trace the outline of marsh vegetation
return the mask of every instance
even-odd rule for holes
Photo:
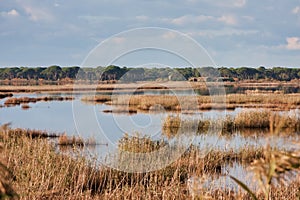
[[[182,134],[191,132],[198,134],[210,133],[215,132],[223,134],[232,134],[237,131],[244,130],[248,130],[248,131],[260,129],[273,133],[284,133],[288,132],[293,133],[300,133],[300,117],[299,112],[287,113],[272,112],[269,110],[262,109],[264,110],[253,110],[243,111],[239,113],[234,117],[228,115],[226,116],[214,119],[183,119],[178,115],[171,114],[166,117],[163,123],[162,129],[164,134],[170,137],[173,134]]]
[[[195,112],[203,110],[233,110],[237,108],[262,108],[274,110],[288,110],[300,108],[300,94],[229,94],[225,96],[186,96],[182,95],[178,96],[170,95],[104,95],[86,96],[82,98],[82,101],[93,103],[103,103],[116,106],[126,106],[132,110],[146,111],[158,109],[168,111],[182,112],[187,111],[191,111]]]
[[[195,142],[182,152],[179,158],[166,167],[155,171],[138,173],[124,172],[106,166],[98,161],[98,157],[92,154],[86,154],[86,148],[95,148],[99,145],[104,145],[97,138],[85,137],[79,137],[69,134],[20,128],[11,128],[7,125],[1,127],[0,134],[0,198],[45,199],[189,199],[297,199],[299,195],[300,181],[298,172],[300,160],[299,147],[300,117],[299,113],[300,99],[300,94],[285,94],[281,92],[262,93],[258,92],[243,94],[227,94],[226,96],[190,95],[184,94],[175,96],[169,93],[165,95],[144,94],[143,92],[151,90],[159,91],[166,90],[171,84],[174,89],[179,85],[171,82],[169,86],[162,86],[151,83],[146,85],[140,84],[138,92],[132,93],[133,89],[138,87],[131,84],[118,86],[118,84],[95,87],[87,85],[80,86],[76,92],[81,91],[80,95],[69,97],[65,91],[72,91],[72,86],[44,86],[42,91],[49,90],[49,94],[28,95],[28,94],[12,96],[9,92],[4,95],[2,101],[4,105],[21,105],[23,109],[33,106],[34,101],[42,104],[38,109],[43,108],[43,103],[69,103],[63,100],[74,101],[79,104],[84,103],[81,111],[95,107],[97,112],[104,118],[114,116],[124,118],[148,116],[158,117],[157,113],[166,113],[160,125],[161,134],[153,138],[142,133],[136,135],[132,132],[111,132],[116,139],[117,156],[106,159],[115,159],[123,165],[129,164],[127,157],[122,157],[122,153],[129,152],[136,154],[142,154],[156,152],[165,147],[172,147],[172,141],[183,139],[190,136],[196,137]],[[204,149],[206,141],[201,137],[212,136],[209,140],[221,138],[229,142],[221,147],[212,146]],[[284,146],[270,144],[271,138],[280,139],[286,137],[290,138],[290,143]],[[217,111],[212,118],[206,117],[206,111],[225,110],[230,114],[219,118]],[[252,138],[266,138],[260,144],[253,144]],[[30,86],[30,89],[25,87],[23,89],[30,91],[39,91],[39,86]],[[126,93],[113,93],[115,86],[121,91]],[[229,170],[237,166],[241,167],[242,173],[238,170]],[[84,92],[96,90],[95,96]],[[200,88],[202,83],[190,83]],[[239,139],[235,140],[237,136],[247,141],[242,143]],[[6,93],[13,86],[7,86]],[[107,121],[103,121],[106,126],[110,126]],[[17,111],[27,113],[34,109],[26,111]],[[99,112],[98,105],[103,106]],[[245,180],[246,175],[252,178]],[[233,146],[240,141],[240,145]],[[42,113],[47,113],[45,108]],[[60,91],[59,95],[54,91]]]
[[[233,152],[211,151],[204,154],[196,147],[192,146],[176,161],[166,168],[154,172],[136,173],[129,173],[120,171],[102,166],[82,156],[79,151],[74,150],[73,156],[59,154],[48,140],[38,137],[33,138],[25,129],[22,134],[18,134],[6,127],[2,127],[0,132],[1,154],[1,167],[0,187],[1,197],[9,197],[25,199],[38,198],[52,198],[109,199],[131,199],[135,198],[152,199],[188,199],[205,196],[214,199],[218,198],[227,199],[251,199],[253,194],[259,198],[286,199],[296,199],[297,192],[300,185],[299,179],[286,180],[289,184],[285,184],[280,181],[285,180],[288,174],[299,169],[300,159],[299,152],[278,151],[269,147],[258,149],[243,149],[239,152]],[[219,176],[230,176],[222,171],[222,167],[228,162],[239,162],[249,167],[259,176],[254,178],[264,183],[268,170],[273,169],[268,185],[263,185],[264,190],[248,193],[241,190],[234,190],[229,187],[223,190],[205,186],[208,180],[215,179]],[[148,138],[138,138],[125,136],[119,143],[119,148],[131,152],[145,152],[157,150],[165,142],[153,141]],[[273,176],[278,181],[273,180]]]

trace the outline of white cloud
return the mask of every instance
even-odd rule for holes
[[[125,42],[126,39],[123,37],[113,37],[112,40],[115,44],[120,44],[124,42]]]
[[[120,19],[121,18],[110,16],[105,16],[89,15],[84,15],[82,16],[78,16],[79,19],[83,19],[90,23],[99,23],[110,22],[115,21]]]
[[[300,50],[300,38],[298,37],[287,37],[286,39],[287,43],[286,48],[290,50]]]
[[[213,19],[215,17],[204,15],[195,16],[189,15],[185,15],[180,17],[179,17],[172,20],[171,21],[172,24],[178,25],[182,25],[190,23],[199,23],[209,20]]]
[[[225,7],[240,8],[245,7],[247,3],[247,0],[201,0],[204,1],[210,4],[220,7]]]
[[[221,22],[227,25],[229,25],[233,26],[238,24],[238,20],[236,16],[230,14],[226,15],[223,15],[218,17],[214,16],[204,15],[200,15],[196,16],[192,15],[187,15],[181,16],[177,18],[171,19],[170,18],[162,20],[165,22],[180,26],[186,26],[192,24],[198,24],[204,22],[211,21],[212,23],[215,22]],[[247,16],[245,16],[242,18],[248,21],[254,20],[254,18]]]
[[[137,19],[135,20],[141,21],[145,21],[149,19],[149,17],[144,15],[140,15],[135,17]]]
[[[296,6],[293,10],[292,8],[292,13],[295,14],[299,14],[300,12],[300,6]]]
[[[18,10],[17,12],[15,9],[13,9],[7,12],[1,12],[1,16],[10,17],[15,17],[19,16]]]
[[[6,14],[9,16],[19,16],[19,13],[14,9],[13,9]]]
[[[252,22],[256,19],[252,16],[242,16],[242,18],[250,22]]]
[[[203,36],[213,38],[213,37],[226,36],[245,36],[258,34],[260,32],[257,30],[249,30],[231,29],[224,29],[220,30],[204,30],[193,32],[186,33],[189,35],[193,37],[196,36]]]
[[[52,13],[51,8],[53,4],[50,6],[44,3],[39,3],[42,1],[30,0],[25,0],[27,1],[19,0],[15,0],[17,5],[24,11],[29,19],[30,20],[35,22],[40,21],[45,21],[50,22],[55,20],[55,16]]]
[[[196,3],[200,0],[186,0],[187,3],[193,3],[191,4]]]
[[[170,31],[171,32],[167,32],[162,35],[162,38],[171,40],[172,39],[176,38],[176,34]]]
[[[219,21],[224,23],[228,25],[237,25],[238,23],[238,21],[235,16],[231,15],[224,15],[220,17],[219,16],[218,21]]]
[[[52,21],[54,20],[54,16],[50,14],[47,10],[44,9],[39,7],[35,7],[31,5],[23,5],[23,7],[25,11],[29,16],[29,19],[33,21]]]
[[[233,3],[234,7],[244,7],[246,4],[246,0],[234,0]]]

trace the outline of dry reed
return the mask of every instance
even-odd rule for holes
[[[188,178],[194,175],[201,177],[209,176],[216,173],[220,173],[220,168],[227,162],[240,160],[247,163],[260,158],[264,155],[260,149],[242,149],[238,152],[231,152],[211,151],[204,154],[195,147],[190,148],[177,160],[165,168],[157,171],[141,173],[128,173],[105,167],[96,165],[93,161],[88,160],[76,154],[68,155],[58,154],[54,146],[46,140],[41,138],[35,139],[25,136],[29,134],[15,134],[4,127],[0,132],[0,142],[3,146],[0,158],[5,160],[6,168],[11,171],[14,177],[8,183],[14,190],[18,194],[21,199],[128,199],[190,199],[191,195],[188,191],[187,182]],[[155,150],[165,143],[153,141],[148,138],[141,138],[126,136],[120,143],[120,148],[130,151],[146,152]],[[245,199],[249,199],[249,196],[224,190],[209,188],[202,192],[213,198],[231,199],[239,197]],[[284,191],[292,186],[282,186],[277,189],[277,193],[284,195]],[[294,187],[299,187],[300,183],[295,183]],[[283,199],[286,196],[279,196]]]
[[[166,136],[171,137],[180,134],[186,134],[190,132],[193,134],[199,134],[211,132],[216,132],[224,134],[231,134],[238,130],[265,129],[272,133],[289,132],[300,132],[300,118],[299,113],[289,114],[282,114],[274,112],[267,110],[250,110],[248,111],[243,111],[239,113],[234,117],[226,116],[225,118],[213,119],[196,119],[182,120],[179,115],[168,115],[164,120],[162,127],[162,131]]]

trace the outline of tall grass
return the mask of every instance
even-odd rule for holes
[[[260,192],[264,197],[265,200],[274,199],[274,193],[279,192],[273,188],[279,187],[280,183],[284,183],[289,182],[289,177],[294,176],[296,171],[300,172],[300,151],[289,152],[277,151],[272,150],[268,144],[264,150],[264,157],[255,160],[251,163],[250,168],[255,174],[255,179],[258,183],[261,191]],[[236,178],[231,176],[234,181],[249,193],[254,200],[258,200],[259,198],[255,191],[251,191],[248,186]],[[283,199],[288,197],[281,196],[279,197]],[[299,187],[298,189],[298,196],[299,194]],[[294,194],[294,198],[297,196]]]
[[[182,120],[179,115],[168,115],[164,120],[162,127],[162,131],[167,137],[172,137],[178,134],[186,134],[190,132],[193,134],[197,134],[208,133],[208,131],[216,132],[224,134],[232,134],[235,130],[256,129],[265,129],[273,133],[279,133],[283,131],[296,132],[300,132],[300,117],[299,113],[287,114],[282,114],[270,111],[271,110],[251,110],[247,111],[243,111],[237,114],[235,117],[227,116],[223,118],[211,119],[190,119]]]
[[[109,168],[98,164],[92,160],[88,160],[76,152],[70,156],[63,154],[59,154],[55,148],[48,140],[37,137],[33,138],[27,136],[30,134],[15,134],[7,128],[3,128],[0,132],[0,142],[2,147],[2,151],[0,155],[1,161],[11,173],[12,177],[5,180],[1,174],[5,171],[0,168],[0,181],[3,186],[3,178],[9,186],[22,199],[191,199],[191,194],[188,189],[188,181],[191,176],[206,177],[221,173],[222,166],[226,163],[240,161],[244,163],[249,163],[255,159],[264,158],[263,149],[242,149],[238,152],[223,152],[214,150],[204,153],[194,146],[190,147],[179,159],[165,168],[153,172],[137,173],[128,173]],[[131,152],[145,152],[154,151],[166,144],[162,141],[154,141],[149,138],[132,136],[126,135],[119,143],[119,148]],[[230,199],[239,197],[248,199],[249,195],[230,192],[230,189],[223,190],[211,188],[203,188],[203,193],[213,199],[219,198],[226,199]],[[287,187],[282,186],[276,190],[285,197],[283,192]],[[300,184],[295,184],[299,188]],[[4,190],[8,194],[9,190]]]
[[[109,95],[96,95],[94,96],[85,96],[81,98],[82,101],[89,102],[95,102],[102,103],[106,102],[111,101],[111,96]]]
[[[271,132],[274,132],[275,128],[277,133],[281,131],[283,130],[281,129],[288,129],[291,131],[299,131],[300,129],[300,118],[299,113],[289,114],[282,114],[274,112],[272,112],[269,110],[254,110],[252,111],[244,111],[238,114],[235,118],[234,122],[236,127],[241,128],[267,128],[271,130]]]

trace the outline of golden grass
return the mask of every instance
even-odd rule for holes
[[[162,133],[168,137],[173,137],[180,134],[186,134],[190,132],[193,134],[199,134],[206,133],[210,130],[216,132],[224,134],[232,134],[234,131],[239,130],[263,129],[267,130],[271,133],[279,133],[288,131],[291,132],[300,132],[300,118],[299,113],[289,114],[281,114],[267,110],[251,110],[247,111],[243,111],[239,113],[234,117],[226,116],[225,118],[213,119],[196,119],[182,120],[179,115],[168,115],[165,119],[162,126]]]
[[[136,109],[143,111],[153,110],[158,109],[158,110],[173,111],[183,112],[188,111],[211,110],[211,109],[218,110],[233,110],[238,107],[249,108],[269,108],[273,110],[286,110],[295,109],[300,107],[300,94],[232,94],[224,96],[185,96],[163,95],[116,95],[111,97],[107,95],[101,95],[93,97],[85,97],[81,100],[97,103],[106,103],[111,105],[120,106],[129,106],[129,108]]]
[[[7,168],[14,176],[5,180],[9,187],[13,189],[14,195],[18,194],[21,199],[191,199],[191,195],[188,191],[187,182],[188,178],[194,175],[200,177],[207,177],[217,173],[218,175],[222,166],[227,162],[232,162],[240,161],[243,163],[249,163],[255,159],[264,158],[264,154],[263,149],[242,149],[237,152],[230,151],[226,152],[217,151],[213,150],[205,153],[201,152],[197,147],[192,146],[176,161],[167,167],[157,171],[142,173],[130,173],[119,171],[102,166],[99,166],[92,161],[87,160],[74,152],[71,156],[58,154],[54,146],[44,139],[33,139],[25,135],[29,134],[14,134],[6,128],[2,128],[0,132],[0,143],[2,147],[2,151],[0,155],[0,162],[5,164]],[[153,141],[148,138],[126,136],[120,142],[120,147],[124,150],[135,152],[146,152],[155,150],[165,143]],[[211,188],[207,188],[202,192],[214,199],[222,197],[222,199],[234,199],[238,198],[249,199],[249,195],[240,193],[235,193],[227,189],[223,190]],[[293,185],[281,186],[276,189],[276,194],[278,198],[285,199],[288,189],[292,189],[300,187],[300,183],[296,181]],[[1,173],[5,172],[0,167],[1,183],[3,182]],[[8,194],[8,189],[4,191]]]
[[[4,199],[15,198],[18,196],[11,185],[13,177],[13,175],[11,171],[7,168],[3,162],[3,157],[2,159],[0,155],[0,199]],[[4,145],[0,139],[0,153],[2,154],[3,149]]]
[[[211,121],[209,120],[200,120],[196,119],[190,120],[182,120],[179,115],[168,115],[165,119],[162,126],[162,130],[163,134],[170,138],[176,135],[182,134],[186,134],[190,132],[194,133],[207,132],[209,129],[211,125]]]
[[[235,127],[240,128],[265,128],[270,129],[271,133],[275,131],[277,133],[281,131],[283,130],[281,129],[288,129],[291,131],[299,131],[300,129],[300,116],[295,113],[291,115],[287,114],[281,114],[267,110],[255,110],[251,111],[245,111],[238,114],[234,119]]]
[[[154,141],[149,137],[139,137],[138,135],[136,136],[130,136],[127,134],[126,134],[119,140],[118,144],[118,148],[123,151],[131,152],[136,153],[143,153],[150,152],[158,150],[167,144],[162,141]]]
[[[82,101],[91,102],[98,102],[103,103],[111,100],[111,96],[109,95],[98,95],[94,96],[86,96],[82,97],[81,101],[82,99]]]
[[[84,140],[83,138],[79,137],[72,136],[68,136],[65,134],[62,135],[58,137],[58,142],[57,144],[61,146],[83,146],[94,145],[98,144],[96,143],[95,139],[91,138],[91,139]]]
[[[271,111],[265,110],[252,110],[254,111],[249,111],[238,113],[234,120],[235,126],[241,128],[269,128],[270,124]]]
[[[17,128],[13,129],[9,128],[10,124],[4,124],[6,125],[2,125],[1,129],[3,129],[0,131],[4,131],[6,134],[7,135],[15,137],[19,137],[24,136],[31,138],[53,138],[58,137],[58,134],[52,133],[50,133],[46,131],[30,129],[25,129]]]

